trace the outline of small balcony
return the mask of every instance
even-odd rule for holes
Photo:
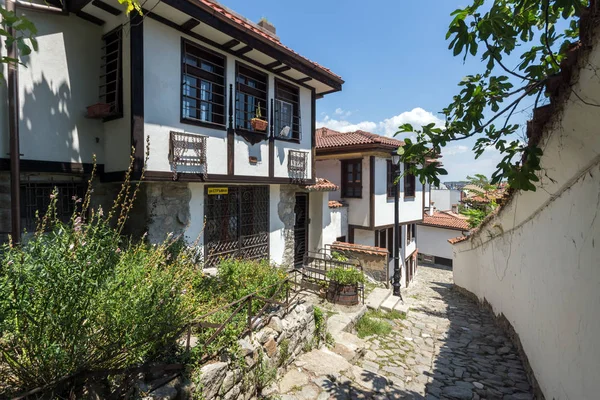
[[[173,180],[178,180],[178,173],[201,173],[206,180],[207,174],[207,137],[202,135],[179,132],[171,131],[169,143],[169,160],[173,173]]]
[[[288,150],[288,172],[290,177],[294,183],[304,183],[308,178],[308,152],[302,151],[292,150]]]

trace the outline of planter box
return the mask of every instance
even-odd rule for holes
[[[341,285],[334,282],[330,282],[329,287],[327,293],[327,300],[335,304],[350,306],[356,305],[359,303],[359,299],[358,284],[346,285]]]
[[[87,116],[90,118],[104,118],[110,116],[111,105],[106,103],[97,103],[95,104],[87,107]]]
[[[257,118],[252,118],[250,122],[253,129],[253,130],[261,132],[265,132],[266,131],[268,126],[268,122],[264,120]]]

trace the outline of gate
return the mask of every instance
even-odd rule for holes
[[[295,206],[294,210],[295,214],[294,235],[294,267],[299,268],[303,265],[305,257],[307,254],[308,230],[309,219],[308,216],[308,193],[297,193],[295,197]]]
[[[209,194],[209,187],[205,187],[205,215],[206,221],[204,234],[205,256],[205,267],[215,267],[222,258],[269,259],[269,186],[231,186],[226,189],[227,194]]]

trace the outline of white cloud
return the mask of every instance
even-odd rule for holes
[[[421,108],[417,107],[410,111],[403,112],[395,116],[379,121],[362,121],[357,123],[353,123],[344,118],[351,116],[351,112],[338,108],[333,113],[337,116],[333,119],[327,115],[320,121],[317,122],[317,127],[325,127],[342,132],[348,132],[356,130],[363,130],[391,137],[393,137],[399,126],[408,123],[412,125],[416,130],[424,125],[435,123],[437,127],[444,127],[444,121],[437,117],[432,113]]]
[[[471,149],[467,146],[461,145],[455,145],[457,146],[452,146],[446,147],[442,149],[442,155],[446,156],[450,156],[459,154],[464,153],[470,150]]]

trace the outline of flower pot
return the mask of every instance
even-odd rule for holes
[[[332,281],[329,285],[327,293],[327,300],[336,304],[344,305],[349,306],[357,305],[359,302],[358,288],[358,284],[342,285]]]
[[[97,103],[95,104],[87,107],[87,116],[90,118],[103,118],[109,116],[111,111],[111,105],[106,103]]]
[[[268,122],[264,120],[257,118],[252,118],[250,122],[251,122],[252,129],[256,131],[265,132],[266,131],[268,126]]]

